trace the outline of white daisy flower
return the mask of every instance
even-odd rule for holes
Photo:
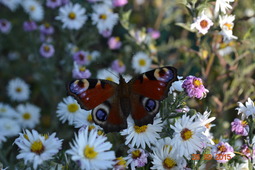
[[[24,101],[30,98],[29,97],[30,92],[28,84],[26,84],[23,80],[19,78],[15,78],[15,79],[10,80],[7,86],[7,90],[8,96],[12,99],[10,100],[17,101]]]
[[[245,105],[244,105],[240,102],[238,102],[238,108],[234,109],[238,111],[238,116],[241,112],[242,115],[241,116],[243,121],[245,118],[249,118],[247,117],[252,116],[253,120],[255,117],[255,108],[254,103],[249,97],[246,103],[245,101]]]
[[[97,77],[98,79],[102,79],[112,81],[116,83],[117,83],[119,82],[118,73],[115,71],[111,69],[102,69],[97,72]]]
[[[215,8],[214,11],[214,15],[217,16],[218,16],[219,11],[224,12],[222,13],[226,14],[226,10],[232,9],[232,6],[228,3],[233,2],[235,1],[233,0],[216,0]]]
[[[0,117],[16,118],[17,118],[17,113],[10,105],[6,104],[0,102]]]
[[[150,68],[152,61],[150,57],[145,53],[143,52],[138,52],[133,56],[132,61],[132,66],[134,69],[136,73],[141,73],[147,71],[148,71],[149,67]]]
[[[82,169],[103,169],[112,168],[114,164],[115,154],[113,151],[110,151],[112,144],[108,142],[106,137],[101,135],[99,137],[96,130],[91,130],[89,133],[88,126],[85,130],[78,133],[78,137],[75,133],[75,139],[71,145],[70,143],[71,149],[67,150],[66,153],[71,155],[72,160],[77,162],[78,161],[81,168]]]
[[[0,121],[0,131],[3,131],[6,137],[12,137],[19,134],[19,133],[21,129],[20,124],[19,126],[19,122],[18,124],[17,121],[10,118],[1,118]]]
[[[42,6],[38,1],[34,0],[24,0],[22,3],[23,7],[25,11],[26,12],[28,13],[31,19],[37,21],[41,21],[43,19],[44,15],[44,11]]]
[[[58,139],[60,138],[55,137],[56,133],[51,134],[50,136],[46,135],[42,135],[37,132],[38,131],[32,130],[32,132],[31,133],[30,131],[26,129],[24,133],[20,133],[20,136],[16,139],[14,143],[20,148],[20,152],[17,156],[17,159],[24,159],[24,162],[27,166],[28,162],[33,164],[33,168],[35,169],[41,164],[45,161],[48,160],[52,159],[54,155],[58,153],[61,148],[62,142],[63,141]]]
[[[80,106],[74,98],[70,96],[69,96],[65,98],[64,97],[63,102],[60,102],[57,107],[57,115],[63,124],[64,123],[65,123],[67,120],[69,125],[73,125],[74,123],[75,118],[79,115],[83,114],[84,112],[80,107]]]
[[[149,156],[147,152],[146,154],[146,151],[142,149],[133,148],[131,147],[128,151],[128,156],[126,157],[127,161],[127,165],[129,165],[130,163],[131,170],[135,170],[136,168],[143,167],[147,164],[148,161],[147,158]]]
[[[117,24],[119,16],[118,15],[118,14],[112,12],[112,9],[108,6],[103,4],[93,5],[93,13],[91,14],[92,24],[96,25],[98,30],[99,30],[99,33],[103,33],[106,30],[112,30],[115,25]]]
[[[67,4],[59,9],[59,16],[56,17],[56,19],[61,21],[63,24],[63,28],[79,30],[85,23],[87,19],[87,16],[85,15],[86,9],[81,6],[81,5],[77,3],[78,4],[67,3],[69,4]]]
[[[184,81],[183,79],[182,81],[183,77],[181,76],[177,76],[178,80],[178,81],[173,82],[169,90],[170,95],[171,94],[175,91],[177,91],[182,92],[183,90],[182,85]]]
[[[186,168],[187,163],[185,159],[181,157],[177,157],[177,153],[176,155],[175,152],[172,151],[172,147],[167,144],[168,145],[161,145],[161,147],[158,143],[158,147],[154,148],[152,153],[150,155],[152,159],[152,164],[154,165],[150,168],[152,169],[169,170],[167,169],[176,170],[183,169],[185,166]],[[166,142],[160,142],[163,144]]]
[[[163,131],[162,130],[162,126],[163,126],[161,118],[160,119],[159,114],[156,115],[154,119],[153,124],[149,124],[141,126],[139,126],[135,125],[134,121],[131,117],[130,115],[127,119],[127,121],[128,127],[119,133],[121,133],[121,135],[126,136],[126,138],[125,145],[126,145],[130,144],[133,149],[136,145],[136,147],[140,147],[141,145],[141,148],[145,149],[146,145],[150,148],[151,144],[155,144],[160,137],[159,132]]]
[[[32,104],[28,103],[24,104],[22,104],[18,105],[16,109],[18,114],[18,121],[20,124],[22,128],[33,128],[39,123],[40,115],[40,108]]]
[[[74,127],[76,128],[80,128],[84,126],[88,126],[93,124],[94,123],[92,117],[91,111],[87,111],[83,109],[82,110],[81,112],[83,113],[77,115],[76,117],[75,115],[74,122]]]
[[[197,18],[193,24],[191,24],[191,29],[195,29],[195,28],[201,33],[204,35],[205,35],[213,24],[213,23],[210,18],[206,15],[205,16],[205,12],[203,10],[201,14],[198,18],[197,16]]]
[[[20,0],[0,0],[0,4],[1,3],[7,7],[12,11],[15,11],[20,3],[22,1]]]
[[[219,20],[220,26],[222,30],[222,31],[219,33],[223,35],[223,41],[229,41],[233,39],[237,39],[239,38],[233,35],[233,30],[235,17],[234,15],[225,15],[223,16],[219,16]]]
[[[208,143],[209,141],[205,134],[204,133],[206,129],[201,123],[201,122],[196,121],[192,121],[196,118],[196,115],[190,117],[185,114],[181,118],[176,121],[174,125],[170,125],[170,127],[174,130],[173,141],[173,152],[176,152],[179,157],[185,156],[188,160],[190,158],[192,153],[193,154],[197,152],[197,151],[201,151],[204,147],[203,143]]]

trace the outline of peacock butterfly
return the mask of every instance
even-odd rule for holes
[[[95,123],[103,128],[105,132],[115,132],[127,128],[127,122],[126,120],[130,113],[136,125],[140,126],[152,123],[155,116],[158,113],[160,105],[160,101],[166,98],[170,87],[173,82],[177,80],[177,69],[170,66],[166,66],[143,73],[131,79],[129,82],[125,82],[124,78],[120,75],[119,80],[119,84],[111,81],[98,79],[81,79],[72,81],[68,86],[68,90],[69,94],[75,97],[83,109],[88,110],[92,109],[92,118]]]

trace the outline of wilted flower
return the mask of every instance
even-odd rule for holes
[[[196,21],[192,24],[191,25],[191,29],[192,29],[196,28],[200,33],[205,34],[207,33],[210,28],[213,24],[213,23],[210,18],[206,15],[205,16],[204,10],[199,17],[197,17]]]
[[[221,142],[219,143],[212,148],[211,152],[216,161],[220,163],[225,163],[227,162],[235,156],[234,150],[232,146],[231,146],[226,142]]]
[[[148,160],[147,159],[148,155],[149,156],[147,152],[146,154],[146,151],[142,149],[130,148],[128,151],[127,161],[127,165],[129,165],[130,163],[131,169],[131,170],[135,170],[135,169],[140,167],[144,167]]]

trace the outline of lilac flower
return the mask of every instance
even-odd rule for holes
[[[39,28],[41,33],[47,35],[52,35],[54,32],[54,27],[49,24],[50,23],[46,23],[41,25],[40,26]]]
[[[112,29],[106,29],[101,32],[99,33],[105,38],[106,38],[110,37],[112,33]]]
[[[79,65],[87,65],[89,63],[88,56],[88,52],[82,51],[83,50],[76,52],[73,56],[74,61]]]
[[[146,150],[140,149],[132,148],[128,150],[128,154],[129,154],[127,157],[127,162],[128,166],[130,164],[132,170],[135,170],[135,167],[141,167],[145,166],[146,162],[147,164],[147,160],[148,154],[144,151]]]
[[[74,63],[74,67],[72,71],[72,74],[73,78],[78,79],[82,79],[89,78],[91,76],[91,72],[83,66],[79,66],[75,61]]]
[[[66,5],[66,4],[70,3],[70,0],[62,0],[62,5]]]
[[[148,28],[148,30],[147,30],[150,36],[154,39],[158,39],[160,36],[160,32],[159,31],[152,28]]]
[[[0,19],[0,32],[5,33],[3,34],[8,34],[11,28],[11,24],[8,20],[4,19]]]
[[[239,118],[235,118],[233,122],[231,124],[232,128],[231,129],[233,133],[234,131],[237,135],[246,136],[247,136],[249,131],[249,126],[248,126],[246,121],[238,119]]]
[[[120,48],[122,44],[119,37],[110,37],[108,41],[108,45],[110,49],[115,50]]]
[[[233,147],[231,146],[226,142],[219,142],[217,145],[213,146],[212,150],[211,151],[213,156],[217,162],[221,163],[225,163],[227,162],[235,156]]]
[[[48,58],[52,57],[54,55],[55,51],[54,47],[52,46],[54,45],[49,44],[45,44],[45,43],[41,45],[40,49],[40,53],[43,57]]]
[[[24,31],[28,32],[36,30],[38,26],[37,25],[35,21],[26,21],[23,23],[23,27]]]
[[[204,86],[201,78],[198,78],[194,76],[188,76],[184,81],[182,86],[188,95],[188,96],[192,98],[193,97],[201,99],[205,97],[207,96],[205,95],[209,92]]]
[[[120,7],[126,5],[128,2],[128,0],[112,0],[113,6],[116,7]]]
[[[46,2],[46,6],[53,9],[58,7],[62,5],[62,0],[47,0]]]
[[[121,60],[117,59],[113,61],[111,65],[112,70],[117,71],[115,72],[121,73],[125,72],[126,68],[125,64],[124,64]]]

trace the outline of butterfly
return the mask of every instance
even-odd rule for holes
[[[131,114],[132,118],[134,119],[135,125],[140,126],[152,123],[155,116],[159,111],[160,106],[160,102],[168,96],[168,92],[171,85],[174,81],[177,81],[177,69],[170,66],[162,67],[146,72],[134,77],[127,83],[120,74],[119,80],[119,84],[108,80],[96,79],[81,79],[72,81],[68,86],[68,93],[73,96],[74,96],[83,109],[88,110],[92,109],[92,118],[95,123],[103,128],[105,132],[117,132],[123,129],[127,128],[127,117]]]

